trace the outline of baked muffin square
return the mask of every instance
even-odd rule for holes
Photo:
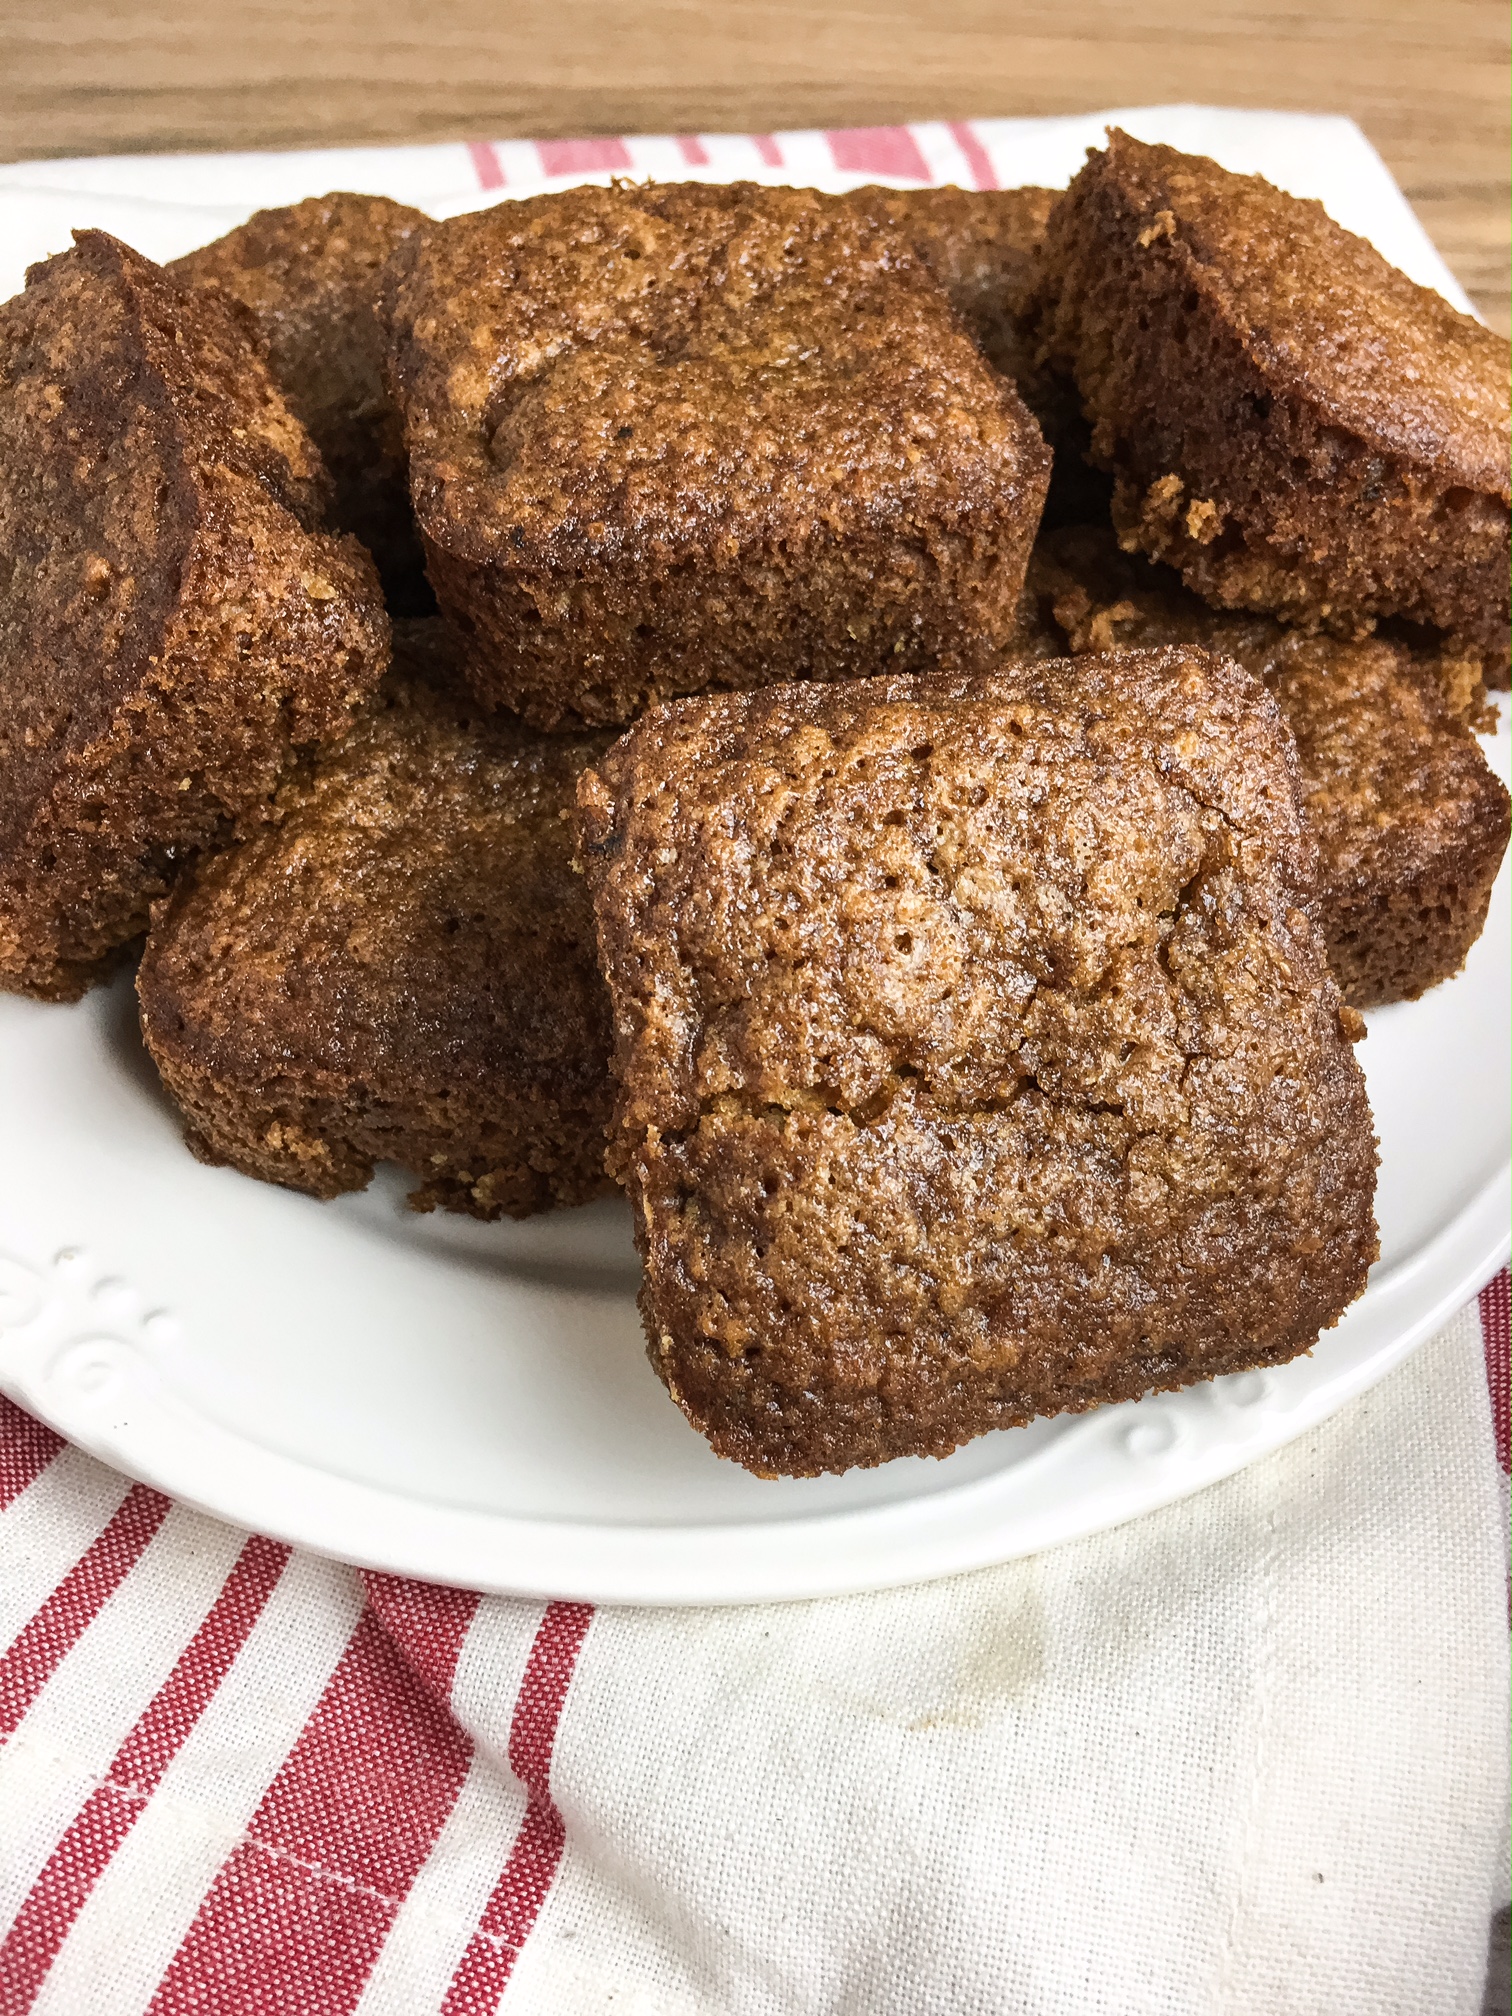
[[[356,541],[320,529],[330,487],[316,450],[274,384],[238,312],[212,291],[188,288],[104,232],[81,232],[72,250],[31,269],[25,291],[0,307],[0,987],[60,999],[80,994],[139,932],[186,857],[258,824],[294,755],[339,736],[388,663],[389,627],[372,562]]]
[[[1358,1008],[1414,998],[1458,972],[1482,930],[1509,835],[1509,793],[1492,771],[1469,723],[1481,716],[1485,693],[1470,662],[1382,635],[1351,641],[1293,629],[1265,616],[1216,611],[1187,591],[1173,571],[1120,551],[1111,530],[1084,526],[1045,534],[1030,565],[1031,601],[1048,609],[1073,653],[1193,644],[1233,659],[1268,686],[1296,739],[1303,815],[1318,851],[1317,918],[1344,999]]]
[[[419,1179],[411,1202],[492,1218],[579,1203],[610,1187],[603,1164],[610,1107],[608,1002],[594,962],[593,921],[584,882],[573,870],[573,798],[578,771],[606,747],[606,735],[543,737],[450,691],[450,650],[435,619],[395,625],[395,667],[345,743],[281,789],[268,828],[188,874],[154,919],[137,978],[144,1038],[200,1157],[323,1198],[366,1186],[379,1159],[400,1163]]]
[[[594,895],[601,965],[613,1004],[618,1097],[610,1162],[630,1190],[645,1273],[641,1304],[652,1365],[715,1450],[762,1474],[810,1474],[949,1450],[985,1430],[1289,1358],[1309,1348],[1361,1291],[1375,1253],[1373,1128],[1343,1006],[1308,915],[1313,857],[1298,816],[1292,743],[1271,698],[1240,668],[1196,649],[1005,664],[989,675],[934,674],[683,700],[645,715],[580,782],[581,855]]]
[[[974,340],[992,365],[1011,378],[1033,415],[1054,457],[1041,523],[1055,525],[1089,520],[1108,511],[1112,497],[1109,478],[1086,461],[1089,434],[1073,382],[1045,362],[1040,327],[1043,298],[1041,259],[1046,223],[1059,192],[1036,187],[983,191],[953,187],[895,190],[873,185],[851,192],[846,200],[869,216],[886,222],[906,237],[937,279]]]
[[[987,365],[908,241],[840,199],[794,189],[679,184],[576,189],[453,218],[406,242],[390,269],[391,368],[410,452],[412,493],[436,597],[461,635],[473,690],[548,729],[567,719],[620,724],[659,696],[902,669],[1007,642],[1050,462],[1036,425],[1011,384]]]
[[[1092,456],[1116,477],[1114,519],[1124,542],[1173,565],[1206,600],[1357,636],[1387,615],[1430,626],[1480,653],[1493,676],[1506,677],[1509,602],[1509,344],[1391,266],[1371,245],[1333,223],[1319,203],[1297,200],[1261,180],[1112,130],[1050,214],[1044,253],[1051,307],[1044,338],[1049,358],[1075,377],[1092,429]]]
[[[1014,379],[1044,425],[1033,394],[1044,373],[1036,357],[1034,313],[1039,277],[1038,258],[1056,191],[1032,186],[986,192],[950,186],[902,190],[869,184],[848,194],[846,201],[870,218],[884,222],[905,236],[935,276],[982,351],[999,370]]]
[[[262,210],[226,235],[170,263],[168,270],[187,284],[217,286],[242,304],[258,330],[273,380],[315,443],[332,479],[331,522],[358,537],[374,556],[391,608],[402,614],[423,614],[432,604],[408,495],[407,465],[399,419],[385,381],[387,338],[376,309],[382,270],[395,249],[428,221],[420,211],[380,196],[335,192],[290,206]]]

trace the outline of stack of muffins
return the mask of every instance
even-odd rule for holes
[[[762,1474],[808,1474],[953,1448],[983,1430],[1294,1357],[1340,1318],[1376,1257],[1374,1131],[1354,1050],[1365,1005],[1414,997],[1457,972],[1482,926],[1508,834],[1508,800],[1475,739],[1508,666],[1508,345],[1399,274],[1311,203],[1116,131],[1063,195],[679,185],[577,189],[435,223],[387,200],[341,194],[268,213],[166,269],[89,230],[0,314],[0,986],[70,1000],[136,952],[143,1035],[199,1156],[327,1199],[400,1162],[419,1206],[522,1216],[624,1185],[634,1209],[650,1360],[714,1449]]]

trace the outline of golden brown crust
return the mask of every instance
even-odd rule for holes
[[[1380,636],[1351,642],[1292,630],[1264,616],[1215,612],[1188,592],[1170,571],[1121,552],[1110,530],[1083,527],[1044,536],[1030,565],[1031,603],[1049,611],[1074,653],[1178,644],[1197,645],[1233,658],[1270,688],[1297,740],[1304,812],[1319,850],[1318,918],[1344,999],[1359,1008],[1415,997],[1457,972],[1482,929],[1509,832],[1509,795],[1488,764],[1465,718],[1484,696],[1463,662]]]
[[[438,599],[467,639],[468,673],[481,698],[517,708],[544,727],[572,717],[619,723],[660,695],[792,678],[848,676],[1006,642],[1044,492],[1049,458],[1030,414],[962,332],[939,288],[903,240],[833,197],[740,184],[578,189],[455,218],[408,242],[391,269],[394,380],[411,452],[413,496]]]
[[[1386,614],[1432,626],[1477,649],[1493,672],[1506,666],[1508,626],[1508,343],[1392,268],[1370,245],[1332,223],[1318,203],[1295,200],[1262,181],[1113,131],[1106,151],[1094,153],[1050,217],[1044,256],[1051,300],[1046,353],[1075,377],[1092,427],[1092,455],[1117,477],[1115,516],[1123,538],[1180,569],[1189,585],[1220,606],[1269,610],[1302,624],[1358,635]]]
[[[970,191],[949,187],[902,191],[867,185],[845,199],[868,216],[899,229],[930,268],[987,359],[1014,382],[1054,454],[1042,523],[1053,525],[1085,521],[1106,513],[1112,501],[1109,479],[1085,460],[1090,436],[1073,383],[1040,355],[1043,284],[1041,257],[1046,224],[1058,192],[1031,186],[1010,190]]]
[[[375,309],[382,269],[396,248],[427,222],[422,212],[382,197],[336,192],[286,207],[263,210],[221,238],[171,263],[168,270],[187,284],[217,286],[245,306],[265,347],[271,375],[318,448],[333,481],[332,523],[362,540],[373,554],[391,604],[399,613],[422,613],[429,599],[408,495],[407,464],[398,416],[384,379],[387,338]]]
[[[141,929],[186,855],[258,823],[294,750],[337,737],[388,661],[388,627],[372,565],[357,543],[316,530],[329,486],[316,451],[273,384],[240,321],[216,296],[186,288],[105,233],[79,232],[74,250],[31,270],[26,291],[0,309],[0,986],[59,999],[81,993]]]
[[[1374,1144],[1362,1077],[1340,1026],[1344,1011],[1308,917],[1312,852],[1297,818],[1293,748],[1274,705],[1245,673],[1200,651],[1003,665],[995,674],[896,678],[685,701],[646,715],[579,784],[581,845],[615,1017],[617,1162],[636,1209],[650,1356],[678,1403],[718,1450],[760,1472],[806,1474],[951,1448],[985,1429],[1295,1356],[1361,1292],[1374,1253]]]
[[[952,186],[902,191],[870,184],[849,193],[845,201],[866,216],[900,230],[924,260],[990,362],[1014,380],[1044,426],[1036,394],[1045,374],[1035,357],[1036,337],[1032,316],[1039,271],[1038,254],[1056,191],[1031,186],[1008,190],[970,191]]]
[[[395,669],[344,745],[280,791],[273,826],[187,877],[155,917],[137,979],[145,1040],[184,1116],[196,1153],[323,1198],[366,1185],[378,1160],[396,1160],[421,1179],[413,1201],[495,1218],[581,1202],[609,1186],[602,1166],[610,1104],[608,1003],[593,962],[593,923],[582,879],[573,873],[570,812],[577,773],[607,738],[543,737],[446,694],[447,649],[435,621],[397,626]]]

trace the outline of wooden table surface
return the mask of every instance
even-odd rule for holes
[[[1308,8],[1250,0],[788,0],[424,0],[141,0],[0,0],[0,159],[105,152],[324,145],[368,141],[875,124],[917,118],[1056,113],[1184,99],[1341,112],[1354,116],[1383,155],[1460,279],[1495,326],[1508,329],[1508,34],[1503,0],[1312,0]]]
[[[1346,113],[1356,119],[1384,157],[1454,270],[1492,325],[1508,331],[1508,33],[1504,0],[1313,0],[1306,8],[1248,0],[796,0],[518,0],[508,8],[471,0],[225,0],[0,0],[0,160],[80,154],[653,131],[748,131],[979,116],[1050,114],[1181,99]],[[1507,2012],[1506,1915],[1499,1917],[1485,2010]]]

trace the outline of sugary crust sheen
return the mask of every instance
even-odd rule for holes
[[[219,286],[248,309],[265,346],[271,375],[318,448],[333,481],[332,522],[360,538],[373,554],[392,605],[404,611],[427,599],[421,551],[408,499],[407,464],[399,419],[385,382],[387,337],[375,310],[380,274],[393,250],[426,222],[423,213],[384,197],[336,192],[286,207],[263,210],[221,238],[171,263],[168,270],[190,284]]]
[[[545,728],[571,718],[622,723],[655,698],[689,691],[868,673],[1001,645],[1009,636],[1048,473],[1048,452],[1022,400],[968,340],[936,283],[903,239],[838,199],[803,190],[677,185],[578,189],[454,218],[409,241],[391,266],[392,373],[410,447],[412,492],[438,600],[465,637],[468,674],[481,699],[514,707]]]
[[[902,191],[871,184],[850,193],[845,200],[865,216],[901,231],[931,270],[985,355],[1000,371],[1013,378],[1047,433],[1041,395],[1045,373],[1036,358],[1036,333],[1031,320],[1039,271],[1038,254],[1057,191],[1030,186],[1010,190],[970,191],[952,186]]]
[[[1109,479],[1084,460],[1089,437],[1074,384],[1041,358],[1039,326],[1042,292],[1040,257],[1046,224],[1058,192],[1033,187],[973,192],[951,186],[900,191],[869,184],[845,199],[864,214],[900,230],[932,271],[985,356],[1000,371],[1011,377],[1054,453],[1042,524],[1088,521],[1107,512],[1111,498]]]
[[[336,738],[388,663],[389,631],[373,566],[356,541],[316,530],[329,487],[317,453],[271,380],[238,313],[210,291],[186,288],[104,232],[76,233],[75,249],[30,270],[26,291],[0,307],[0,987],[59,999],[80,994],[139,931],[186,855],[258,823],[294,750]]]
[[[1372,1122],[1338,994],[1307,916],[1312,851],[1298,820],[1291,742],[1271,699],[1240,669],[1197,651],[1004,664],[995,674],[898,678],[686,701],[648,714],[579,784],[581,845],[615,1017],[616,1165],[631,1192],[645,1272],[642,1306],[652,1359],[678,1404],[718,1451],[761,1473],[814,1473],[950,1448],[987,1429],[1295,1356],[1359,1294],[1376,1251]]]
[[[603,1158],[610,1107],[608,1002],[594,964],[593,921],[583,880],[573,872],[572,800],[578,769],[605,748],[605,736],[545,738],[445,693],[445,657],[434,622],[397,626],[395,668],[344,746],[279,792],[274,826],[185,879],[154,920],[137,980],[145,1039],[201,1157],[323,1198],[366,1185],[378,1160],[396,1160],[421,1180],[412,1202],[491,1218],[581,1202],[609,1186]]]
[[[1269,610],[1300,624],[1357,635],[1391,614],[1438,629],[1480,652],[1494,675],[1507,665],[1509,567],[1508,343],[1389,265],[1369,244],[1334,224],[1318,203],[1295,200],[1256,178],[1112,131],[1106,151],[1094,153],[1050,216],[1044,255],[1052,300],[1046,352],[1075,376],[1092,429],[1092,455],[1116,476],[1115,518],[1124,541],[1176,566],[1195,590],[1224,607]]]
[[[1416,997],[1459,970],[1482,929],[1509,832],[1509,794],[1490,768],[1464,716],[1482,691],[1467,664],[1378,636],[1352,642],[1290,629],[1265,616],[1217,613],[1185,590],[1171,571],[1120,552],[1111,531],[1084,527],[1050,534],[1038,546],[1029,572],[1033,601],[1050,612],[1076,653],[1178,644],[1197,645],[1232,658],[1268,686],[1296,737],[1304,813],[1319,850],[1317,916],[1344,999],[1359,1008]]]

